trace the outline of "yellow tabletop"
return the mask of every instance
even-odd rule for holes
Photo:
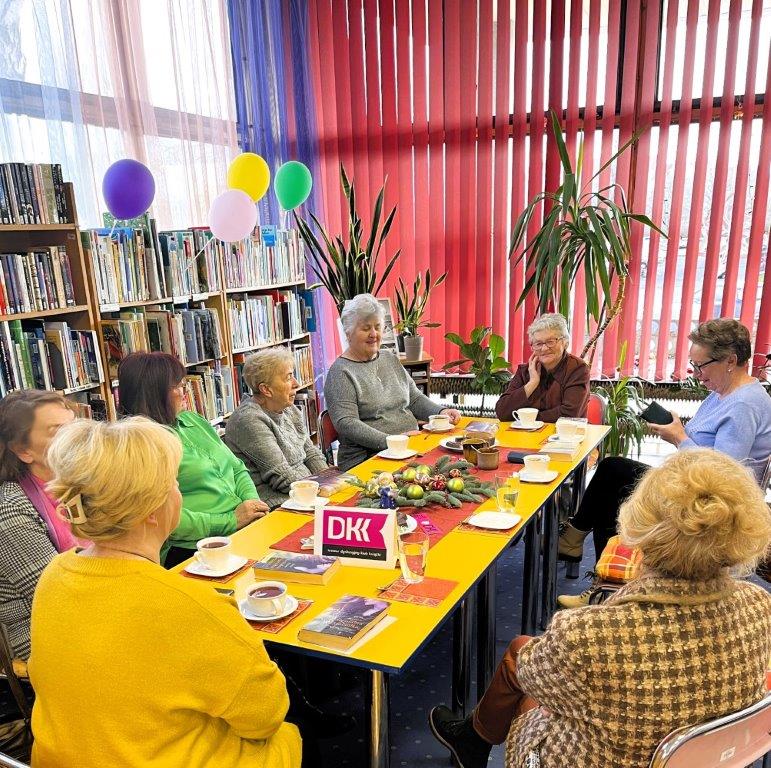
[[[388,672],[399,672],[439,628],[447,616],[474,586],[505,549],[509,542],[545,503],[573,469],[577,467],[600,442],[608,431],[606,426],[589,426],[576,458],[568,461],[551,461],[551,468],[559,471],[559,476],[550,484],[521,483],[516,512],[523,517],[521,524],[507,535],[483,532],[451,531],[429,550],[425,575],[459,582],[452,593],[436,608],[393,601],[388,613],[397,620],[349,654],[302,642],[297,639],[299,629],[341,596],[347,594],[377,597],[381,588],[389,584],[401,574],[398,570],[343,566],[325,586],[289,583],[290,592],[297,597],[313,600],[314,604],[277,634],[260,633],[264,640],[294,648],[303,653],[336,658],[351,664]],[[232,535],[234,552],[255,559],[262,557],[273,544],[307,523],[310,516],[279,509]],[[553,424],[535,433],[511,430],[508,423],[501,423],[497,435],[498,444],[504,447],[530,449],[539,447],[554,430]],[[403,463],[373,457],[351,471],[360,478],[367,479],[376,471],[392,471]],[[410,438],[410,447],[422,454],[437,446],[446,435],[423,433]],[[251,570],[223,586],[235,589],[240,597],[254,578]],[[332,496],[332,503],[343,501],[351,496],[351,488]],[[480,505],[480,509],[495,509],[495,499],[490,499]],[[510,466],[502,455],[501,473],[507,472]],[[460,423],[460,428],[474,419],[464,418]]]

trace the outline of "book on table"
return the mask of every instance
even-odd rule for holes
[[[277,550],[270,552],[264,557],[256,562],[253,566],[256,578],[276,578],[291,582],[325,585],[340,566],[340,560],[334,557],[320,556],[304,553],[296,553]]]
[[[298,633],[298,640],[339,650],[348,650],[387,615],[389,606],[387,601],[352,595],[344,595],[301,629]]]
[[[330,467],[315,475],[310,475],[306,480],[318,482],[319,486],[318,496],[329,497],[346,488],[352,480],[356,479],[355,475],[343,472],[335,467]]]
[[[580,441],[566,440],[560,440],[556,441],[548,442],[540,448],[539,453],[546,454],[553,460],[565,460],[570,461],[576,458],[580,451],[581,447]]]

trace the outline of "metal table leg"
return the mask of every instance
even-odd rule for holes
[[[543,527],[544,531],[542,576],[541,613],[540,629],[545,630],[553,614],[556,603],[557,563],[559,530],[557,502],[554,496],[543,506]]]
[[[538,603],[538,576],[540,553],[539,513],[533,516],[527,523],[525,527],[525,554],[523,580],[522,615],[522,625],[521,634],[531,636],[535,634]]]
[[[570,512],[571,516],[575,514],[582,499],[585,488],[588,457],[573,470],[573,480],[572,493],[571,508]]]
[[[477,698],[481,697],[490,682],[494,670],[495,658],[496,628],[496,564],[494,563],[477,585]]]
[[[389,704],[389,675],[377,670],[371,670],[368,676],[368,689],[367,693],[369,706],[367,707],[369,739],[369,768],[388,768],[390,763]]]
[[[472,596],[468,595],[459,605],[455,612],[453,620],[453,659],[452,682],[452,710],[458,717],[465,717],[470,702],[471,684],[471,656],[472,634]]]

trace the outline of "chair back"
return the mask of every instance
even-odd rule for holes
[[[767,694],[764,698],[743,710],[709,722],[694,726],[685,726],[672,732],[660,743],[651,760],[649,768],[745,768],[771,750],[771,694]]]
[[[319,415],[318,424],[319,446],[326,459],[328,464],[333,464],[333,455],[332,444],[338,440],[338,434],[327,409],[324,409]]]
[[[0,753],[0,768],[30,768],[30,766],[25,763],[19,761],[5,754]]]
[[[764,469],[761,475],[760,484],[761,489],[765,493],[767,492],[771,483],[771,455],[765,460]]]
[[[607,403],[604,397],[598,393],[590,392],[587,410],[587,415],[588,423],[594,425],[601,425],[605,423]]]
[[[31,715],[31,707],[14,668],[13,659],[13,654],[6,626],[0,622],[0,678],[6,679],[8,683],[13,697],[25,721],[29,722]]]

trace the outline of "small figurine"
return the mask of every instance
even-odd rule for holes
[[[391,486],[384,486],[380,488],[380,509],[395,509],[397,505],[395,500],[396,496],[396,492],[392,491]]]

